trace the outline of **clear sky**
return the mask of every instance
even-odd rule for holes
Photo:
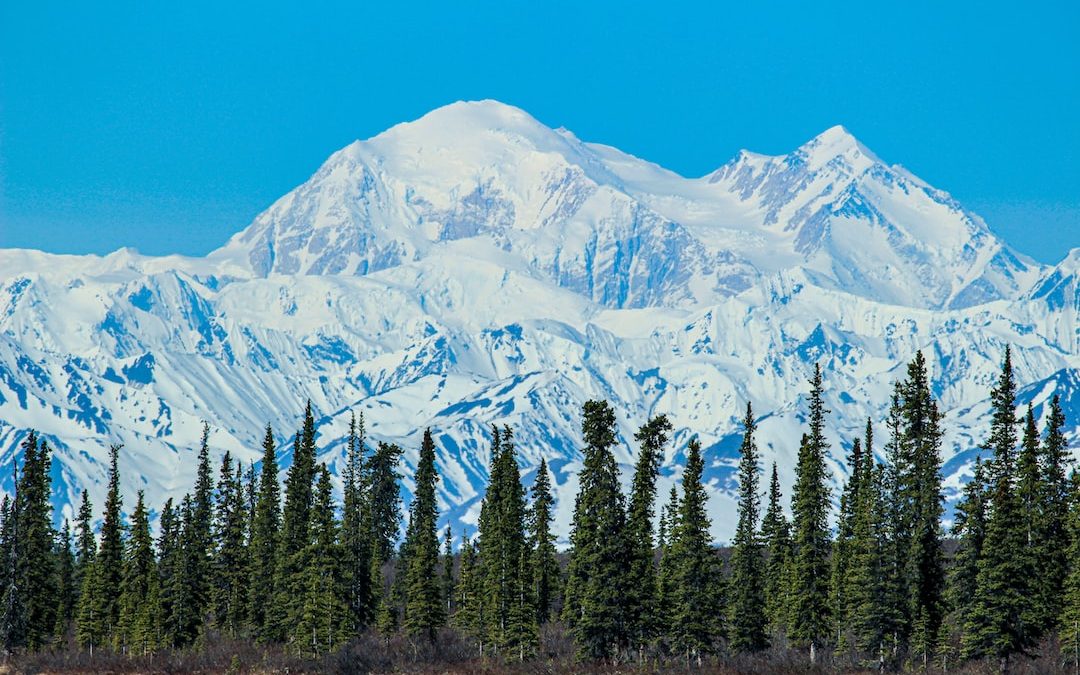
[[[271,202],[302,181],[335,149],[455,100],[493,98],[522,107],[551,127],[565,126],[585,140],[607,143],[690,176],[702,175],[728,160],[740,148],[775,154],[787,152],[833,124],[843,124],[886,161],[900,163],[978,212],[1017,249],[1049,263],[1080,241],[1080,3],[855,2],[651,2],[345,2],[264,3],[0,1],[0,246],[34,247],[57,252],[105,252],[127,245],[146,253],[204,254],[224,242]]]

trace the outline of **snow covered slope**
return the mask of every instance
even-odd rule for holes
[[[704,440],[717,539],[727,539],[735,523],[731,496],[741,410],[750,399],[761,416],[761,445],[790,486],[809,372],[817,361],[826,371],[834,478],[843,481],[842,459],[868,414],[879,420],[891,386],[915,351],[922,349],[932,363],[934,388],[947,412],[946,471],[949,489],[960,486],[987,424],[987,394],[1006,344],[1013,344],[1018,377],[1040,414],[1052,393],[1062,394],[1074,444],[1080,412],[1080,331],[1077,327],[1079,249],[1056,267],[1045,268],[1013,252],[976,216],[900,167],[886,165],[841,127],[830,129],[786,157],[766,157],[745,152],[706,178],[687,179],[607,146],[583,143],[567,131],[549,129],[519,109],[488,101],[453,104],[337,152],[311,177],[207,258],[148,258],[126,249],[107,256],[57,256],[26,250],[0,250],[0,461],[9,464],[28,428],[37,428],[56,448],[57,503],[68,508],[84,486],[100,505],[108,443],[123,442],[124,488],[146,490],[152,505],[190,489],[201,419],[210,421],[213,447],[253,461],[267,421],[287,440],[308,397],[320,416],[322,457],[337,471],[349,410],[363,412],[373,439],[398,441],[406,447],[406,489],[423,427],[437,433],[442,504],[455,528],[474,526],[488,466],[487,435],[491,422],[513,424],[527,483],[541,457],[547,457],[558,490],[558,531],[566,535],[580,458],[579,409],[587,398],[605,397],[616,406],[624,440],[651,414],[669,413],[678,432],[664,460],[664,483],[679,479],[685,441],[696,432]],[[636,449],[624,442],[618,459],[629,468]]]

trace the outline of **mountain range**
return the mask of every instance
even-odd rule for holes
[[[349,412],[363,413],[370,441],[391,440],[405,447],[403,491],[407,500],[421,432],[429,426],[437,438],[442,520],[468,532],[475,527],[489,464],[490,424],[511,424],[527,486],[542,456],[551,468],[557,501],[556,531],[566,539],[580,463],[580,407],[588,398],[607,398],[619,413],[619,460],[627,480],[636,454],[632,434],[651,414],[669,414],[676,431],[663,459],[660,495],[679,479],[686,441],[695,434],[703,441],[715,538],[727,541],[735,525],[733,490],[742,411],[749,400],[760,418],[759,446],[789,492],[813,364],[824,369],[833,485],[842,485],[850,443],[871,417],[881,439],[891,388],[917,350],[926,355],[947,431],[942,451],[946,496],[951,500],[967,477],[988,428],[989,392],[1010,344],[1023,404],[1042,418],[1051,395],[1062,397],[1070,446],[1080,450],[1080,247],[1051,267],[1014,252],[977,215],[901,166],[884,162],[841,126],[831,128],[784,156],[743,152],[704,177],[687,178],[611,147],[582,141],[566,129],[550,129],[519,109],[492,100],[451,104],[332,154],[311,178],[273,204],[207,257],[149,257],[124,248],[102,258],[0,248],[0,463],[9,468],[28,429],[35,429],[54,446],[54,501],[68,517],[83,487],[101,504],[109,444],[119,442],[127,503],[140,488],[156,506],[191,489],[202,421],[210,423],[212,451],[256,462],[265,425],[271,423],[286,450],[307,399],[318,414],[320,458],[339,474]],[[12,490],[11,470],[4,470],[0,486]]]

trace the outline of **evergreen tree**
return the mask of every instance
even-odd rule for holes
[[[368,507],[364,514],[365,522],[365,530],[369,539],[373,566],[381,567],[394,553],[401,516],[401,502],[399,488],[400,475],[397,468],[403,452],[398,445],[380,442],[365,468],[365,488]]]
[[[500,430],[493,427],[492,469],[490,473],[488,489],[481,507],[478,544],[480,572],[482,576],[483,619],[488,640],[496,651],[522,659],[536,647],[535,605],[531,595],[530,554],[525,527],[526,512],[524,490],[521,483],[511,431],[508,426]]]
[[[579,475],[579,489],[575,502],[570,540],[571,546],[563,611],[563,617],[577,646],[578,654],[584,658],[605,659],[615,656],[626,641],[625,599],[628,580],[625,574],[628,555],[625,506],[612,449],[616,443],[615,413],[606,401],[587,401],[583,408],[582,432],[585,440],[583,467]]]
[[[73,583],[75,591],[75,601],[76,613],[79,606],[80,596],[87,575],[96,553],[97,543],[94,535],[92,517],[93,519],[92,507],[87,491],[83,490],[82,497],[76,519],[75,560]]]
[[[353,633],[374,620],[373,595],[371,569],[371,538],[364,525],[365,512],[364,465],[363,459],[364,453],[365,430],[363,414],[358,421],[355,415],[351,413],[347,441],[346,465],[343,474],[343,504],[341,534],[344,557],[344,568],[347,603],[350,609],[350,628]]]
[[[1056,394],[1051,400],[1041,450],[1041,462],[1040,519],[1036,540],[1035,558],[1038,565],[1034,578],[1038,586],[1038,595],[1050,621],[1056,622],[1061,615],[1063,600],[1061,592],[1068,574],[1069,560],[1068,553],[1072,540],[1069,529],[1070,485],[1066,473],[1068,462],[1068,448],[1063,433],[1065,421],[1059,398]]]
[[[436,574],[438,564],[439,546],[436,525],[438,513],[436,487],[439,477],[435,467],[435,445],[430,429],[425,429],[415,475],[415,487],[404,549],[408,554],[404,557],[406,594],[405,627],[411,634],[425,636],[429,642],[434,642],[437,628],[445,622],[445,612],[442,594]]]
[[[658,641],[661,646],[669,650],[674,648],[670,626],[673,620],[676,602],[675,573],[672,554],[672,547],[674,536],[678,529],[680,506],[677,489],[674,483],[670,489],[668,501],[661,510],[658,538],[661,554],[658,571],[657,594],[658,598],[655,613],[659,624],[662,628]]]
[[[536,604],[538,624],[544,624],[551,620],[555,608],[560,581],[560,568],[556,557],[555,536],[551,528],[553,517],[554,500],[551,491],[551,482],[546,461],[542,457],[532,489],[532,503],[529,515],[529,532],[532,561],[533,595]]]
[[[477,560],[475,548],[470,540],[463,535],[461,549],[461,564],[457,589],[457,611],[453,617],[453,625],[467,635],[482,640],[484,636],[484,621],[481,572]]]
[[[982,555],[979,560],[974,601],[964,637],[964,653],[969,656],[997,656],[1004,670],[1012,654],[1025,653],[1033,646],[1036,635],[1025,622],[1030,594],[1031,569],[1029,563],[1026,532],[1022,518],[1022,504],[1017,493],[1015,393],[1016,389],[1011,362],[1011,352],[1007,347],[1001,376],[991,393],[993,412],[990,437],[987,444],[994,454],[989,467],[989,513]]]
[[[216,625],[235,637],[247,622],[249,571],[248,548],[245,540],[248,519],[241,475],[243,470],[240,464],[233,465],[230,452],[226,451],[222,459],[218,484],[214,536],[213,565],[216,582],[213,588],[212,603]]]
[[[768,647],[765,587],[765,561],[757,528],[760,511],[759,474],[759,454],[754,438],[756,427],[751,404],[748,402],[744,422],[744,433],[740,449],[738,522],[733,543],[730,616],[729,614],[731,648],[738,652],[758,652]]]
[[[50,480],[51,450],[44,441],[39,443],[36,435],[32,430],[23,444],[23,468],[17,488],[13,514],[18,534],[14,541],[16,562],[16,584],[24,614],[24,630],[16,643],[20,642],[32,651],[44,647],[51,641],[56,624],[57,595],[56,580],[55,532],[52,526],[51,487]]]
[[[130,535],[127,540],[124,557],[122,582],[119,591],[119,613],[118,626],[114,639],[114,646],[123,653],[145,654],[156,648],[157,635],[156,628],[156,608],[152,601],[152,589],[156,584],[157,569],[149,526],[149,516],[145,505],[143,491],[139,490],[136,505],[131,517]]]
[[[767,509],[762,521],[761,536],[767,555],[767,561],[765,571],[765,610],[769,628],[773,634],[787,633],[791,610],[791,594],[790,581],[792,562],[792,555],[790,525],[783,511],[776,463],[774,461],[772,468]]]
[[[654,503],[661,456],[673,427],[666,415],[661,414],[648,420],[636,433],[635,438],[640,447],[632,484],[627,521],[629,553],[627,574],[634,582],[627,585],[626,610],[628,636],[638,646],[639,658],[643,655],[644,647],[653,641],[660,624],[655,612],[657,603],[657,583],[653,534]]]
[[[906,594],[907,622],[912,633],[911,645],[916,654],[921,654],[925,664],[939,639],[939,632],[944,615],[943,597],[945,584],[944,557],[940,522],[943,515],[940,472],[941,414],[931,392],[926,362],[921,352],[917,352],[914,359],[907,365],[907,377],[901,388],[903,400],[903,440],[910,453],[910,475],[904,477],[912,515],[904,520],[911,523],[911,548],[907,550],[904,571]]]
[[[275,440],[271,426],[267,424],[263,444],[263,453],[249,549],[251,571],[250,590],[251,622],[259,639],[264,641],[274,637],[274,631],[268,620],[268,607],[275,598],[274,590],[280,522],[280,495],[277,475],[278,469]]]
[[[171,541],[162,543],[163,553],[161,560],[162,575],[161,594],[163,610],[161,620],[165,641],[168,645],[179,648],[191,645],[198,637],[203,619],[199,603],[200,583],[197,577],[203,570],[202,552],[199,546],[201,533],[200,526],[196,524],[195,508],[191,494],[185,494],[172,527],[168,530],[162,525],[162,538],[169,534]]]
[[[1071,477],[1068,525],[1070,541],[1067,551],[1068,570],[1063,589],[1062,608],[1059,618],[1059,636],[1062,654],[1070,656],[1075,669],[1080,667],[1080,472],[1074,470]],[[1055,427],[1051,426],[1051,434]]]
[[[54,636],[61,639],[66,635],[68,628],[75,617],[75,603],[77,598],[75,582],[75,558],[72,548],[72,539],[69,522],[65,518],[61,531],[57,537],[55,544],[54,553],[57,569],[56,581],[57,585]]]
[[[829,619],[828,593],[830,540],[828,526],[828,516],[830,508],[830,492],[827,482],[825,454],[829,445],[824,437],[825,415],[827,411],[822,400],[823,384],[820,365],[815,365],[809,404],[809,433],[805,435],[799,451],[792,505],[794,525],[793,547],[794,551],[791,637],[799,644],[810,645],[812,659],[816,645],[822,645],[828,635]]]
[[[682,480],[682,496],[677,526],[672,534],[670,554],[674,594],[669,639],[674,648],[701,663],[702,655],[716,652],[719,640],[725,637],[724,614],[724,582],[721,565],[710,544],[710,524],[706,511],[707,496],[702,480],[704,463],[699,442],[694,438],[689,442],[686,464]]]
[[[1040,537],[1043,524],[1042,501],[1043,494],[1042,473],[1040,464],[1041,444],[1032,404],[1029,403],[1022,421],[1023,432],[1016,464],[1016,494],[1020,510],[1020,523],[1023,530],[1024,554],[1027,559],[1023,565],[1034,573],[1030,583],[1031,598],[1027,598],[1023,611],[1023,621],[1026,631],[1033,633],[1033,642],[1037,642],[1045,630],[1053,626],[1057,618],[1056,613],[1051,613],[1043,580],[1036,578],[1036,572],[1041,566],[1038,554],[1042,543]],[[1060,585],[1056,590],[1060,593]]]
[[[856,517],[856,509],[862,487],[862,466],[863,458],[861,440],[856,438],[847,459],[848,465],[848,477],[841,494],[840,507],[837,522],[837,535],[833,545],[831,593],[832,597],[833,619],[836,627],[837,647],[842,648],[845,644],[845,632],[848,627],[849,613],[848,583],[853,553],[854,525]]]
[[[973,619],[972,610],[974,606],[979,562],[982,556],[986,533],[988,498],[984,463],[977,457],[972,477],[964,487],[963,496],[955,507],[952,533],[958,544],[948,576],[948,599],[953,612],[953,623],[957,632],[964,632]]]
[[[15,493],[9,501],[5,494],[3,505],[3,530],[0,539],[0,549],[4,555],[2,582],[2,594],[0,600],[0,642],[5,652],[9,654],[24,647],[26,643],[27,615],[20,572],[19,549],[20,530],[17,508],[19,501],[18,493],[20,481],[15,467],[13,479]]]
[[[110,459],[109,480],[98,552],[95,558],[95,589],[92,593],[96,600],[95,619],[100,630],[97,635],[99,644],[114,635],[119,617],[119,597],[117,591],[121,586],[123,575],[123,558],[122,523],[121,519],[122,499],[119,488],[118,454],[120,446],[115,445],[110,448]]]
[[[155,590],[154,607],[159,634],[159,643],[163,646],[172,646],[174,634],[172,592],[175,588],[174,575],[179,568],[178,555],[180,543],[179,520],[171,498],[163,505],[159,519],[159,532],[156,544],[157,574],[157,581]]]
[[[199,450],[192,504],[192,530],[196,571],[194,579],[196,593],[194,599],[196,610],[200,618],[211,608],[214,580],[212,555],[213,541],[213,508],[214,488],[208,442],[210,431],[209,425],[204,422]]]
[[[854,517],[846,595],[847,626],[853,638],[852,647],[863,653],[876,653],[883,659],[886,640],[895,623],[890,617],[892,613],[889,607],[886,578],[888,559],[887,537],[888,527],[884,490],[885,472],[873,459],[871,437],[868,430],[867,442],[864,448],[860,480],[861,484],[854,510]]]
[[[342,553],[338,538],[338,525],[334,516],[331,479],[328,469],[324,465],[319,467],[311,510],[311,541],[302,553],[302,561],[298,572],[300,579],[297,586],[301,593],[298,604],[299,610],[292,626],[293,641],[300,652],[316,655],[331,651],[342,644],[346,638],[349,619],[349,609],[344,599],[340,562]]]
[[[444,618],[448,624],[454,610],[454,595],[455,591],[454,576],[454,562],[452,530],[449,524],[445,528],[443,540],[444,544],[442,562],[442,578],[441,591],[444,610]]]

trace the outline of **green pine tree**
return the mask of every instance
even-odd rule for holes
[[[16,561],[16,583],[25,617],[23,630],[19,640],[28,650],[35,651],[51,643],[56,624],[57,590],[55,544],[56,534],[52,526],[51,485],[50,477],[51,451],[46,442],[40,441],[32,430],[23,444],[23,468],[17,488],[13,514],[18,534],[14,541]]]
[[[629,555],[627,574],[634,582],[627,585],[626,605],[627,629],[628,635],[638,649],[639,659],[643,658],[644,648],[654,641],[660,624],[655,612],[657,605],[657,573],[655,561],[656,548],[653,538],[653,523],[656,486],[663,449],[671,433],[672,425],[666,415],[662,414],[649,419],[636,433],[635,438],[639,445],[639,452],[632,483],[627,520]]]
[[[62,640],[67,634],[68,629],[75,617],[75,605],[77,597],[75,582],[75,557],[72,548],[72,539],[69,521],[65,519],[61,530],[56,540],[54,550],[54,557],[57,562],[57,573],[56,608],[55,612],[56,622],[53,632],[55,639]]]
[[[536,604],[538,624],[544,624],[551,620],[557,604],[561,571],[556,557],[555,536],[551,528],[553,517],[554,500],[551,491],[551,481],[546,460],[542,457],[532,489],[532,503],[528,518],[530,543],[532,559],[533,596]]]
[[[791,590],[790,581],[793,555],[791,542],[790,525],[783,511],[777,467],[774,461],[770,481],[768,506],[762,521],[761,536],[767,556],[765,571],[765,611],[770,632],[775,636],[785,635],[789,629],[791,612]]]
[[[861,470],[863,461],[863,454],[861,440],[856,438],[847,459],[848,467],[848,477],[841,494],[840,507],[837,522],[837,535],[833,545],[832,561],[831,600],[838,649],[843,649],[847,644],[847,632],[850,616],[850,604],[848,596],[848,583],[853,553],[854,525],[856,516],[856,507],[863,487]]]
[[[271,426],[267,424],[263,444],[263,453],[249,547],[251,577],[249,582],[250,592],[251,620],[256,636],[262,641],[271,640],[275,635],[274,627],[271,623],[268,608],[275,598],[274,587],[280,531],[280,489],[277,476],[278,468],[275,440]]]
[[[453,536],[449,523],[444,530],[441,578],[441,592],[445,621],[448,625],[454,610],[454,596],[455,592],[454,571]]]
[[[250,579],[248,549],[246,538],[248,517],[242,479],[242,467],[238,462],[234,467],[230,453],[226,451],[222,459],[218,481],[214,530],[213,566],[215,581],[212,596],[215,624],[231,636],[237,636],[247,623],[248,596]]]
[[[366,495],[364,481],[365,427],[363,414],[358,419],[351,413],[347,441],[346,464],[343,474],[343,501],[341,535],[344,554],[344,570],[346,577],[346,596],[350,611],[350,630],[355,633],[374,620],[374,602],[371,571],[371,537],[365,529],[364,516],[368,509],[365,505]]]
[[[125,654],[146,654],[156,648],[153,622],[148,617],[153,617],[155,608],[152,603],[151,589],[158,574],[149,526],[149,516],[145,505],[143,491],[139,490],[136,505],[131,517],[130,532],[125,549],[122,581],[119,591],[119,612],[118,627],[113,639],[114,647]]]
[[[1068,532],[1070,541],[1067,551],[1068,570],[1063,589],[1062,607],[1058,620],[1059,638],[1061,646],[1061,653],[1069,660],[1073,662],[1074,670],[1080,667],[1080,472],[1074,470],[1071,477],[1069,500]],[[1051,434],[1055,427],[1051,426]]]
[[[292,641],[299,652],[316,656],[332,651],[342,645],[346,639],[351,613],[344,599],[343,571],[340,564],[342,552],[338,537],[338,524],[335,519],[330,473],[323,464],[317,470],[318,476],[311,507],[310,542],[301,553],[302,560],[297,572],[299,579],[295,586],[300,594],[297,604],[298,608],[291,630]]]
[[[751,404],[748,403],[743,424],[744,429],[738,474],[739,486],[738,522],[733,543],[730,615],[730,647],[737,652],[758,652],[768,647],[765,583],[766,564],[761,540],[758,531],[761,497],[759,489],[759,454],[754,437],[756,425]]]
[[[214,486],[209,455],[209,425],[204,421],[196,470],[196,479],[192,496],[192,528],[195,562],[197,569],[194,577],[196,594],[194,599],[196,610],[201,620],[211,607],[215,577],[213,573],[212,551],[213,547],[213,510]]]
[[[411,634],[424,637],[430,642],[435,642],[437,628],[445,622],[445,611],[442,594],[436,571],[438,564],[439,546],[437,530],[438,509],[436,487],[439,478],[435,465],[435,445],[430,429],[425,429],[415,475],[415,487],[404,547],[406,601],[405,618],[405,628]]]
[[[822,398],[823,382],[820,365],[816,365],[811,384],[809,407],[809,433],[804,436],[799,452],[792,504],[794,529],[793,540],[793,587],[790,637],[798,644],[810,647],[812,659],[817,646],[824,644],[829,634],[830,621],[828,600],[830,539],[828,525],[830,506],[830,491],[827,481],[825,458],[829,445],[824,437],[825,415],[827,411]]]
[[[95,612],[97,625],[99,629],[96,642],[100,643],[112,639],[119,619],[119,595],[117,591],[121,586],[123,575],[123,564],[124,548],[122,538],[123,523],[121,519],[122,499],[119,488],[118,456],[120,447],[115,445],[110,448],[110,463],[108,488],[98,550],[94,563],[96,572],[94,582],[96,587],[93,592],[96,602]]]
[[[579,474],[579,490],[575,501],[570,539],[571,544],[563,609],[563,617],[575,642],[580,658],[607,659],[617,655],[626,643],[626,587],[629,581],[625,573],[629,549],[626,533],[626,512],[616,464],[612,451],[617,441],[614,411],[607,401],[587,401],[583,408],[582,432],[585,442],[583,466]]]

